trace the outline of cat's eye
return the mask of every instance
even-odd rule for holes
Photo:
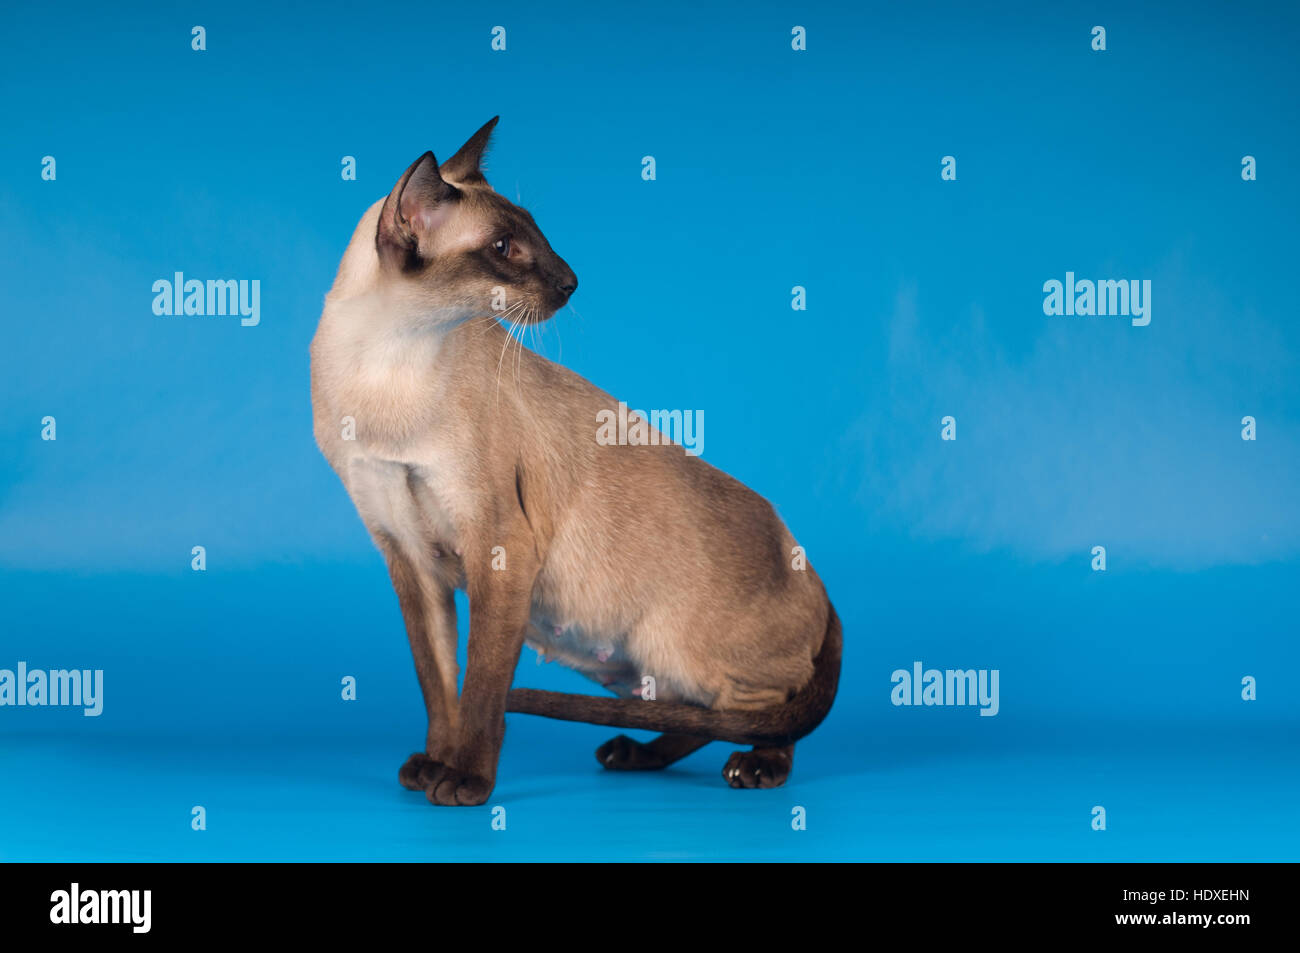
[[[512,246],[509,236],[506,236],[499,239],[493,244],[493,247],[502,257],[509,258]]]

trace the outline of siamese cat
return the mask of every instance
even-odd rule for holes
[[[769,503],[737,481],[665,440],[642,446],[597,444],[598,419],[619,402],[581,377],[519,345],[500,322],[541,323],[565,305],[579,284],[574,272],[549,244],[530,214],[491,189],[480,167],[496,117],[442,165],[426,151],[362,217],[342,260],[310,349],[314,435],[385,559],[403,616],[429,720],[424,747],[400,767],[399,782],[439,805],[482,805],[494,787],[507,711],[663,733],[647,744],[619,735],[597,749],[598,761],[609,770],[662,769],[715,739],[753,747],[730,755],[722,774],[734,789],[781,786],[791,771],[794,743],[822,722],[836,694],[841,656],[841,627],[822,584]],[[614,698],[510,688],[523,644],[560,659],[610,689]],[[467,592],[470,615],[465,679],[458,696],[456,588]]]

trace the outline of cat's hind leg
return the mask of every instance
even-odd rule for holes
[[[621,771],[658,770],[666,767],[687,756],[710,742],[710,738],[670,733],[661,735],[649,742],[640,742],[625,735],[619,735],[603,744],[596,750],[596,758],[606,770]]]
[[[794,744],[782,747],[756,748],[751,750],[734,752],[727,761],[722,772],[724,778],[732,788],[745,789],[779,787],[785,783],[792,769]]]

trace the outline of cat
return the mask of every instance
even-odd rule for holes
[[[818,575],[799,561],[795,541],[769,503],[734,479],[666,440],[645,446],[599,446],[595,422],[618,402],[585,379],[521,346],[502,325],[545,322],[567,303],[579,280],[550,245],[529,213],[492,190],[480,167],[497,119],[493,118],[442,165],[426,151],[362,217],[341,262],[310,348],[314,435],[385,559],[403,616],[429,720],[424,747],[400,767],[399,782],[439,805],[482,805],[494,788],[507,711],[664,733],[644,744],[620,734],[596,750],[607,770],[661,769],[715,739],[754,747],[730,755],[722,774],[733,788],[769,788],[784,784],[792,768],[794,743],[822,722],[837,692],[841,651],[841,626]],[[609,687],[615,698],[510,688],[525,642]],[[470,612],[466,675],[459,696],[455,591],[467,592]],[[654,701],[637,697],[653,678]]]

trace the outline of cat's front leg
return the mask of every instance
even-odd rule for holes
[[[455,748],[456,739],[458,666],[456,659],[457,635],[454,592],[450,584],[440,578],[431,557],[424,560],[406,555],[391,537],[377,533],[376,539],[385,556],[402,613],[427,713],[426,745],[423,752],[413,753],[399,769],[399,783],[411,790],[427,790],[441,775]]]
[[[484,803],[493,790],[505,727],[505,707],[530,616],[533,586],[540,564],[529,527],[521,514],[509,531],[495,533],[467,548],[463,562],[470,606],[470,619],[466,674],[459,704],[456,749],[451,763],[426,793],[432,803],[445,806],[476,805]]]

